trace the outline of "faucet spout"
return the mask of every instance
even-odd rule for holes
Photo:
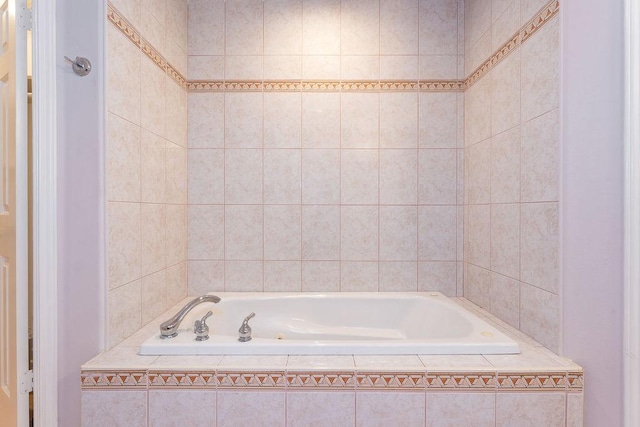
[[[177,330],[185,316],[195,307],[200,304],[207,302],[218,303],[221,299],[214,295],[204,295],[194,299],[185,305],[177,314],[160,325],[160,339],[167,339],[177,336]]]

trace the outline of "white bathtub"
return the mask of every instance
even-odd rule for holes
[[[160,340],[158,332],[144,342],[140,350],[141,355],[179,355],[258,354],[263,355],[300,354],[496,354],[519,353],[518,344],[498,330],[440,293],[214,293],[222,299],[218,304],[203,303],[193,309],[181,324],[178,337]],[[207,321],[210,328],[210,339],[196,342],[192,324],[210,310],[214,313]],[[253,312],[257,315],[249,322],[252,329],[252,341],[238,342],[238,330],[244,318]]]

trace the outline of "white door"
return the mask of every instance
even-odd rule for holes
[[[28,351],[28,206],[27,114],[26,27],[30,25],[25,0],[0,0],[0,427],[28,426],[29,386],[27,372],[29,368]]]

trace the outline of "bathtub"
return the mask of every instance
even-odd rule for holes
[[[295,354],[315,355],[362,354],[504,354],[519,353],[518,343],[439,292],[418,293],[214,293],[222,299],[218,304],[203,303],[193,309],[180,325],[178,336],[170,339],[160,339],[159,331],[143,343],[139,353],[143,355],[272,355]],[[192,325],[209,311],[214,312],[207,321],[210,338],[205,341],[196,341]],[[247,342],[238,342],[238,331],[243,319],[251,313],[256,313],[249,323],[252,329],[252,339]]]

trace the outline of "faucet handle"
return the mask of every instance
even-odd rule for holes
[[[204,315],[202,319],[195,321],[194,326],[194,332],[196,335],[196,341],[204,341],[209,339],[209,328],[206,322],[207,318],[213,314],[211,310]]]
[[[238,340],[241,342],[246,342],[251,340],[252,339],[251,335],[252,331],[251,328],[248,323],[251,318],[255,317],[255,313],[252,312],[251,314],[246,317],[243,321],[241,326],[239,329],[239,336]]]

